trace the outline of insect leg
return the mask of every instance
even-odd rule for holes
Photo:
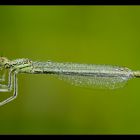
[[[14,77],[13,81],[14,79],[14,91],[12,96],[0,102],[0,106],[1,106],[5,104],[10,102],[16,98],[18,93],[17,90],[18,85],[17,80],[18,80],[17,77],[17,72],[16,70],[13,74],[13,79]]]
[[[13,83],[12,85],[13,81],[13,73],[12,75],[13,69],[10,69],[8,79],[8,85],[6,85],[0,84],[0,92],[8,92],[12,90],[12,87]]]

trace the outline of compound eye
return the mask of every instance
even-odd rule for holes
[[[4,66],[5,68],[9,68],[10,67],[8,63],[7,62]]]

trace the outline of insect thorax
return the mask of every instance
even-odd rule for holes
[[[25,67],[27,67],[31,65],[32,61],[28,60],[30,59],[22,58],[24,59],[17,59],[12,61],[11,63],[11,67],[15,69],[21,69]]]

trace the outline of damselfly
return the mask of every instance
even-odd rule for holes
[[[3,71],[7,70],[9,71],[8,78],[8,85],[2,84],[5,80],[5,74],[2,75],[0,81],[1,82],[0,87],[0,92],[9,92],[13,90],[14,90],[12,96],[0,102],[0,106],[5,104],[11,101],[17,97],[18,91],[17,93],[18,87],[17,74],[21,73],[36,74],[49,74],[54,75],[60,78],[61,79],[66,80],[70,82],[75,85],[84,86],[89,86],[93,87],[102,88],[113,89],[123,87],[128,80],[135,77],[140,77],[140,71],[133,71],[125,67],[114,66],[110,65],[102,65],[86,64],[66,63],[51,62],[51,61],[44,62],[32,61],[28,59],[18,59],[11,61],[5,57],[0,57],[0,71]]]

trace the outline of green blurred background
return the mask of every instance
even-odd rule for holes
[[[110,64],[124,66],[135,70],[140,68],[140,13],[140,6],[0,6],[0,55],[8,57],[9,59],[24,58],[28,58],[34,60],[45,61],[49,60],[61,62],[72,62],[100,64]],[[140,80],[138,79],[130,80],[127,85],[123,88],[115,90],[109,90],[91,89],[73,86],[52,76],[46,75],[33,75],[21,74],[19,77],[19,94],[17,99],[7,105],[0,107],[0,134],[140,134]],[[0,93],[1,97],[10,96],[11,93]]]

